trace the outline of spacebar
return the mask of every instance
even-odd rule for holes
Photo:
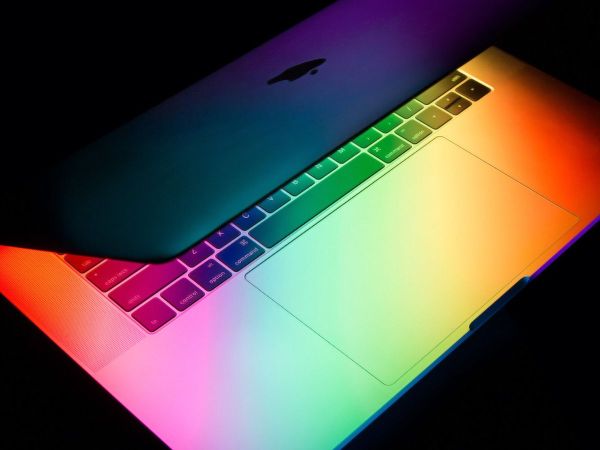
[[[273,246],[349,192],[383,167],[383,164],[363,153],[341,167],[312,188],[285,207],[261,223],[250,232],[251,236],[267,247]]]

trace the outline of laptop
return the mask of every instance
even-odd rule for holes
[[[159,264],[0,246],[0,292],[100,384],[171,448],[232,448],[333,447],[343,445],[400,396],[465,339],[495,311],[597,221],[600,214],[600,133],[596,119],[600,114],[600,104],[496,48],[489,48],[395,108],[284,183],[208,235],[199,235],[196,243],[176,257]]]

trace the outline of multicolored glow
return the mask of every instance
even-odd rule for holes
[[[0,288],[3,294],[115,397],[171,447],[284,448],[292,444],[303,447],[331,447],[342,443],[397,398],[468,334],[470,322],[521,277],[535,273],[600,215],[600,132],[594,120],[600,111],[598,104],[492,48],[460,69],[494,87],[495,91],[445,125],[431,145],[438,156],[416,165],[417,158],[432,158],[433,152],[398,158],[400,165],[324,220],[309,223],[310,230],[271,257],[261,266],[250,265],[211,294],[201,298],[156,334],[150,334],[54,254],[0,246]],[[394,291],[413,292],[411,308],[404,299],[393,306]],[[350,298],[361,315],[349,317],[342,301]],[[386,341],[408,336],[412,342],[386,346]],[[395,258],[393,244],[401,238],[402,258]],[[324,303],[334,292],[348,288],[343,297]],[[369,236],[373,217],[385,218]],[[319,306],[312,297],[301,303],[307,292],[322,300]],[[473,205],[487,214],[470,216]],[[467,169],[478,157],[486,161]],[[335,231],[346,227],[351,230],[336,236]],[[561,130],[562,141],[557,140],[556,130]],[[325,274],[324,266],[336,266]],[[432,168],[425,177],[423,167]]]

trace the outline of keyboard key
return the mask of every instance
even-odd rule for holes
[[[223,247],[233,240],[241,234],[239,230],[234,227],[230,224],[229,224],[218,230],[207,238],[207,241],[216,248],[219,249]]]
[[[243,213],[237,218],[233,222],[237,227],[243,230],[247,230],[267,216],[255,206],[253,208]]]
[[[302,175],[286,185],[284,188],[285,191],[294,196],[297,196],[315,183],[308,175],[302,173]]]
[[[422,125],[414,120],[409,120],[399,127],[395,132],[397,134],[412,143],[415,144],[419,142],[431,133],[431,130]]]
[[[214,250],[208,246],[205,242],[201,242],[196,245],[183,254],[178,257],[181,261],[185,263],[189,267],[194,267],[214,253]]]
[[[330,158],[326,158],[311,168],[307,173],[317,180],[321,179],[333,171],[337,166]]]
[[[231,273],[220,264],[211,258],[189,274],[190,278],[201,286],[204,290],[209,291],[214,289],[229,278],[231,277]]]
[[[471,78],[464,83],[456,89],[457,92],[465,96],[472,101],[476,101],[480,99],[491,91],[491,89],[476,81]]]
[[[339,168],[333,173],[293,202],[268,218],[251,231],[250,235],[266,247],[272,247],[301,226],[381,169],[385,166],[380,162],[365,153],[362,153],[355,158]]]
[[[413,115],[423,109],[423,105],[413,99],[400,107],[394,112],[405,119],[409,118]]]
[[[455,70],[454,72],[445,77],[427,89],[415,98],[422,103],[427,104],[431,103],[440,96],[459,84],[461,82],[466,79],[465,75]]]
[[[330,157],[339,164],[344,164],[353,157],[360,152],[359,148],[352,144],[353,143],[349,143],[334,152]]]
[[[172,285],[160,294],[163,299],[164,299],[180,312],[186,309],[204,296],[204,292],[187,279],[183,278]]]
[[[454,102],[460,98],[461,98],[459,95],[454,92],[449,92],[436,102],[436,105],[441,108],[447,110],[449,106],[453,104]]]
[[[417,119],[425,124],[431,128],[436,129],[440,128],[443,125],[450,120],[452,116],[439,108],[435,106],[430,106],[416,116]]]
[[[264,249],[250,239],[245,237],[242,237],[217,254],[217,258],[228,266],[233,271],[238,272],[257,258],[264,253]]]
[[[366,148],[371,145],[375,142],[380,138],[381,138],[382,134],[377,131],[375,128],[370,128],[364,132],[352,141],[352,142],[362,148]]]
[[[105,263],[95,269],[85,277],[104,293],[126,279],[142,268],[144,264],[134,262],[117,260],[107,260]]]
[[[461,97],[456,101],[451,105],[451,106],[447,108],[447,111],[455,115],[459,114],[470,106],[472,103],[468,100],[462,97]]]
[[[176,260],[165,263],[150,265],[110,293],[109,297],[123,309],[126,311],[130,311],[161,289],[185,273],[186,271],[185,267]]]
[[[148,302],[133,313],[131,316],[149,331],[154,332],[176,316],[175,312],[159,299],[154,298]]]
[[[262,201],[258,204],[261,208],[269,213],[271,213],[275,211],[281,207],[285,204],[290,201],[290,197],[283,192],[280,190],[267,197]]]
[[[64,259],[68,263],[79,272],[83,273],[89,270],[99,264],[103,259],[94,257],[74,255],[66,255]]]
[[[390,114],[373,126],[382,133],[387,133],[391,131],[399,125],[403,121],[400,117],[395,114]]]
[[[389,135],[384,138],[375,145],[370,148],[369,152],[384,162],[389,163],[411,148],[410,145],[401,139],[394,135]]]

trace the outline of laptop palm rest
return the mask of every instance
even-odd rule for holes
[[[444,138],[437,138],[274,254],[247,275],[247,280],[383,383],[392,384],[444,339],[497,294],[579,219],[573,215]]]

